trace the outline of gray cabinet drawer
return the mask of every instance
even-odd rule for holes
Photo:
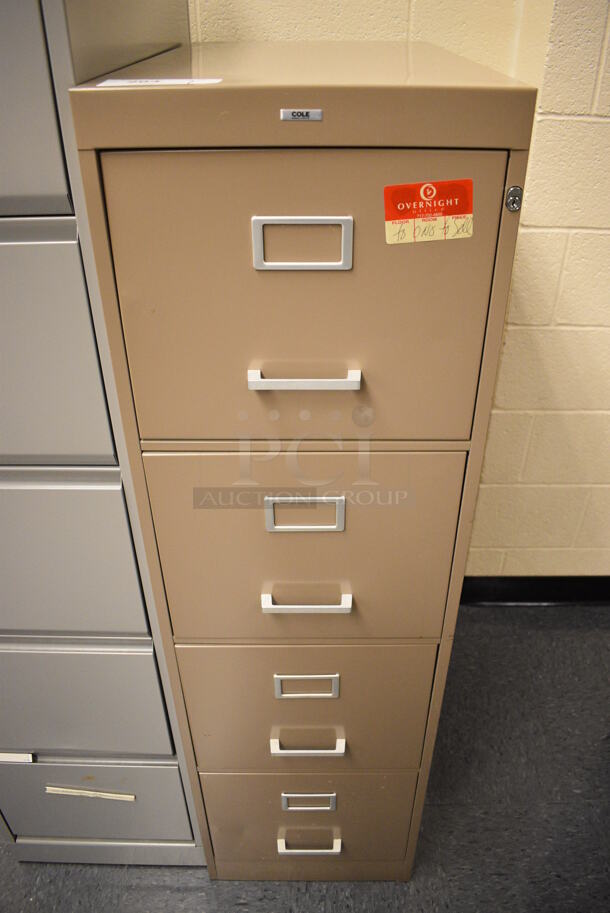
[[[3,291],[0,322],[0,463],[64,463],[111,464],[115,462],[114,451],[79,250],[73,219],[42,220],[5,220],[0,227],[0,287]],[[47,239],[65,235],[68,226],[72,240],[54,243]],[[16,237],[32,239],[24,243],[10,241]]]
[[[171,754],[172,750],[152,647],[148,644],[124,646],[52,644],[28,644],[13,642],[0,644],[0,751],[72,751],[110,754],[161,755]]]
[[[0,468],[0,630],[25,632],[141,634],[148,631],[119,473],[116,469],[87,470],[38,470],[31,468]]]
[[[191,832],[179,772],[176,765],[133,764],[40,762],[28,764],[0,763],[0,806],[12,831],[16,836],[84,839],[191,840]]]
[[[2,127],[2,167],[0,171],[0,215],[27,214],[67,214],[71,209],[55,106],[42,20],[38,0],[3,0],[0,4],[0,123]]]

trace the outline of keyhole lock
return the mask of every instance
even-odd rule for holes
[[[511,186],[507,191],[505,204],[507,209],[512,212],[516,212],[520,210],[522,205],[523,192],[523,188],[519,186]]]

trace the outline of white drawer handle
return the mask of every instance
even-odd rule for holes
[[[335,673],[331,674],[274,674],[274,694],[277,699],[335,699],[339,697],[340,679],[340,673]],[[283,692],[283,681],[329,681],[331,686],[330,691],[314,692],[303,693],[297,692]]]
[[[337,805],[337,797],[336,793],[291,793],[281,792],[281,798],[282,810],[292,812],[313,812],[336,811]],[[291,800],[327,800],[328,804],[309,805],[297,804],[291,804]]]
[[[261,593],[261,606],[263,614],[349,614],[352,610],[353,597],[351,593],[342,594],[340,603],[334,604],[278,604],[274,602],[271,593]]]
[[[129,802],[136,802],[136,794],[130,794],[71,787],[64,787],[45,785],[45,793],[54,795],[100,799]]]
[[[295,496],[264,496],[264,505],[266,530],[270,532],[310,532],[345,531],[345,496]],[[287,525],[278,525],[275,521],[275,504],[312,505],[322,503],[335,504],[336,514],[335,524],[325,525],[309,525],[305,524]]]
[[[333,838],[332,848],[308,848],[288,849],[284,838],[277,838],[277,851],[279,855],[322,856],[335,856],[340,854],[342,849],[342,838]]]
[[[351,270],[353,261],[353,216],[253,216],[251,220],[253,259],[253,265],[256,270]],[[341,241],[341,259],[337,261],[269,261],[265,260],[264,243],[264,228],[265,224],[282,225],[340,225],[342,230]]]
[[[341,757],[345,755],[346,751],[346,738],[336,738],[336,745],[334,749],[282,749],[278,738],[270,738],[270,752],[272,756],[277,757]]]
[[[277,391],[331,391],[360,390],[362,379],[362,371],[358,369],[348,369],[346,378],[264,378],[260,369],[249,369],[247,373],[248,390]]]

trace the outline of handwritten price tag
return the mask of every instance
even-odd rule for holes
[[[443,241],[471,237],[473,233],[473,183],[471,179],[453,181],[444,181],[386,186],[384,191],[386,243],[390,244],[413,243],[428,241]]]

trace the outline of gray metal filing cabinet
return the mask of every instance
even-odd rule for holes
[[[96,317],[96,276],[88,250],[67,94],[70,85],[185,41],[188,29],[186,0],[4,0],[0,5],[0,124],[2,147],[0,180],[0,627],[0,833],[21,860],[202,864],[204,860],[176,709],[170,694],[165,655],[144,569],[139,568],[139,534],[131,508],[131,482],[110,377],[101,320]]]

